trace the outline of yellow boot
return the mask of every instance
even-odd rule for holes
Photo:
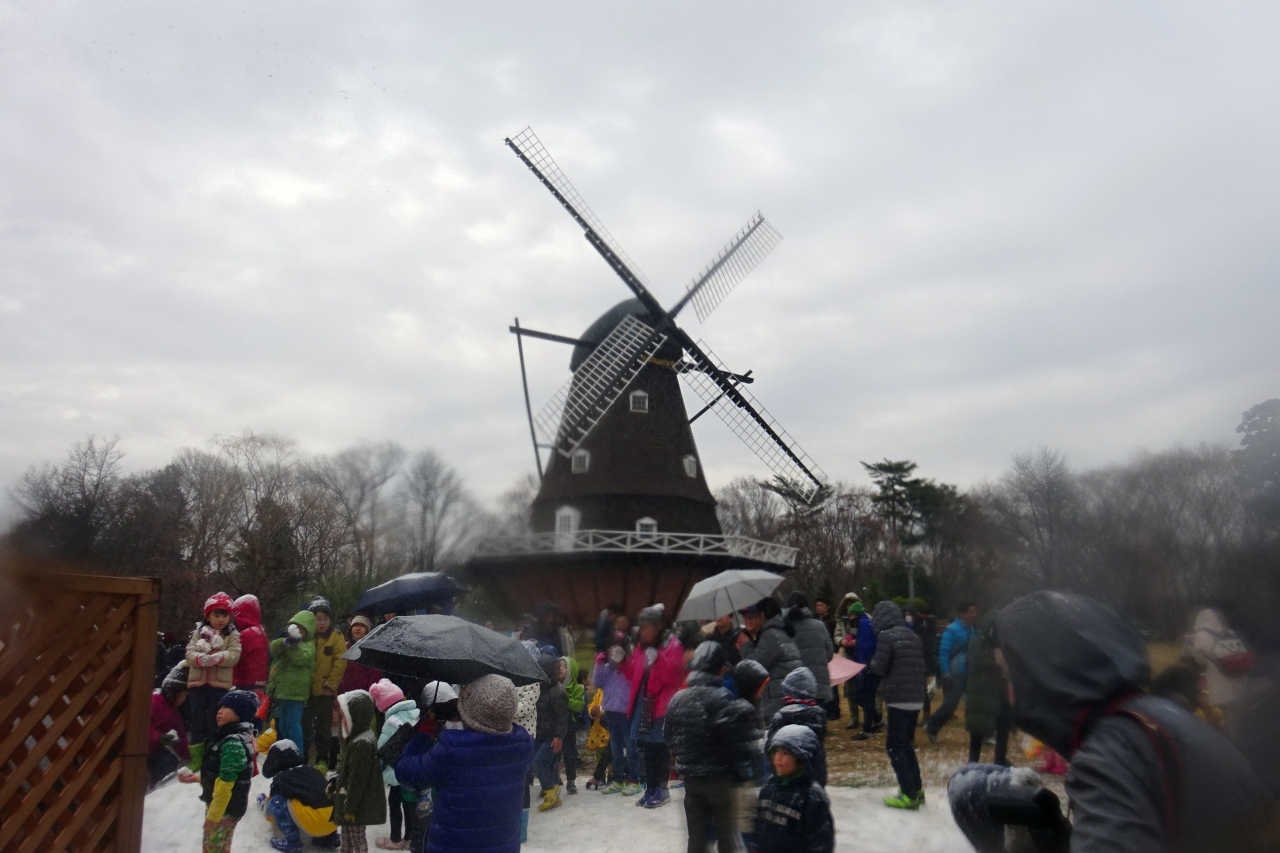
[[[537,807],[540,812],[544,812],[562,805],[562,801],[559,791],[560,789],[558,785],[544,794],[543,800]]]

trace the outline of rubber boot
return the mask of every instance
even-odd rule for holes
[[[528,829],[530,813],[530,809],[526,808],[522,810],[521,827],[521,844],[526,843],[528,839]]]
[[[201,768],[202,761],[206,746],[204,742],[189,745],[190,761],[187,766],[194,773],[199,773]]]

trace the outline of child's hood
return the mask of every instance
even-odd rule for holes
[[[387,710],[385,716],[387,721],[397,720],[407,725],[416,725],[421,716],[421,712],[416,702],[410,699],[405,699],[390,706]]]
[[[770,751],[781,748],[795,757],[800,761],[806,773],[810,772],[821,746],[817,736],[811,729],[806,726],[795,724],[791,724],[782,727],[774,736],[771,743]]]
[[[232,607],[232,612],[236,626],[241,630],[256,627],[261,627],[261,610],[258,598],[251,594],[245,594],[236,599]]]
[[[367,731],[371,731],[376,710],[374,702],[370,694],[364,690],[356,690],[341,694],[338,698],[338,704],[351,736],[357,736]]]
[[[297,624],[307,632],[307,639],[314,639],[316,634],[316,625],[315,614],[308,610],[303,610],[294,615],[290,620],[290,624]]]
[[[566,664],[566,676],[560,683],[567,687],[572,684],[576,684],[580,670],[579,665],[575,658],[565,656],[558,659],[562,662]]]
[[[261,772],[264,777],[270,778],[279,773],[301,765],[305,763],[299,747],[291,740],[282,739],[276,741],[269,750],[263,763]]]
[[[546,675],[549,682],[554,685],[560,685],[561,681],[558,677],[558,670],[561,659],[550,655],[541,655],[537,658],[539,664]]]

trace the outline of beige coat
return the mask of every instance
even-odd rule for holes
[[[239,632],[233,629],[225,636],[205,624],[196,629],[189,640],[186,651],[186,660],[189,666],[187,687],[210,686],[229,690],[234,686],[233,669],[240,658],[241,650]]]

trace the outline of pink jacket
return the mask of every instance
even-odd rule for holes
[[[161,740],[168,731],[176,731],[179,739],[174,748],[175,753],[183,760],[190,760],[187,736],[179,710],[165,699],[158,689],[152,692],[148,756],[154,755],[162,749]]]
[[[237,599],[232,607],[235,623],[240,634],[241,653],[233,671],[233,680],[235,685],[241,687],[264,687],[268,678],[270,661],[267,638],[261,623],[261,613],[258,599],[252,595],[244,595]]]
[[[670,700],[681,687],[685,677],[683,662],[683,647],[677,638],[671,636],[664,646],[658,650],[657,657],[649,668],[649,676],[645,689],[646,696],[656,697],[654,717],[658,719],[665,717]],[[620,665],[619,671],[626,675],[631,684],[629,706],[633,715],[636,710],[637,692],[646,668],[646,650],[638,648]]]

